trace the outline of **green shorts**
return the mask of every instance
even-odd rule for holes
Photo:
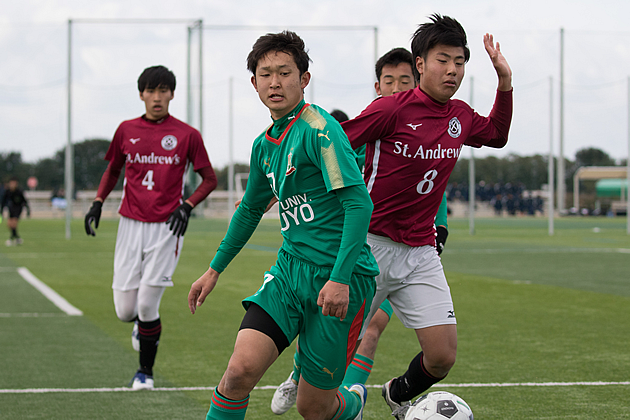
[[[322,315],[322,308],[317,305],[317,300],[320,290],[329,279],[333,267],[318,267],[294,257],[281,249],[278,254],[278,261],[264,274],[264,283],[254,295],[243,300],[243,306],[247,309],[252,302],[260,306],[271,316],[291,342],[299,335],[298,341],[301,363],[301,372],[303,379],[317,388],[326,390],[336,388],[341,385],[347,367],[352,359],[357,339],[369,310],[375,290],[375,282],[373,277],[355,274],[351,277],[349,292],[350,299],[346,318],[342,321],[335,317]]]

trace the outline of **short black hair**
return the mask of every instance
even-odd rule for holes
[[[349,118],[346,113],[340,110],[336,109],[334,109],[330,114],[336,121],[340,123],[345,121],[349,120]]]
[[[419,56],[426,60],[428,51],[437,45],[444,45],[458,47],[462,47],[464,50],[465,63],[470,59],[470,51],[467,45],[467,37],[465,31],[460,23],[456,20],[448,16],[442,16],[436,13],[428,17],[432,22],[422,23],[413,35],[411,44],[414,64]],[[418,83],[420,76],[415,65],[412,65],[413,73]]]
[[[176,83],[176,79],[174,73],[167,68],[161,65],[146,68],[138,78],[138,90],[142,92],[147,89],[155,89],[161,86],[169,88],[173,92],[175,91]]]
[[[402,63],[408,63],[413,69],[414,65],[412,54],[408,50],[404,48],[399,47],[391,50],[378,59],[375,65],[375,69],[377,81],[380,81],[381,76],[383,67],[387,65],[396,66]]]
[[[301,75],[308,71],[309,63],[311,60],[306,50],[304,41],[294,32],[286,30],[277,34],[269,33],[258,38],[247,58],[247,69],[255,76],[258,63],[264,56],[270,52],[282,52],[291,55],[296,64]]]

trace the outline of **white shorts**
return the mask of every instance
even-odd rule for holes
[[[183,237],[175,237],[167,224],[162,222],[158,223],[141,222],[130,218],[121,217],[118,230],[115,250],[114,263],[113,289],[124,291],[138,289],[141,283],[146,285],[162,287],[173,286],[172,277],[178,262],[183,244]]]
[[[405,327],[412,329],[420,329],[438,325],[457,324],[450,292],[441,261],[434,246],[412,247],[404,244],[395,242],[388,238],[368,233],[367,241],[370,245],[379,267],[380,273],[376,278],[377,288],[368,317],[363,329],[364,331],[374,314],[385,299],[389,299],[394,311]]]

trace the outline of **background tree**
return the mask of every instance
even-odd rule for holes
[[[32,173],[32,165],[22,161],[21,152],[7,152],[5,153],[0,153],[0,182],[4,184],[12,177],[17,177],[20,184],[21,188],[26,188],[26,180]]]

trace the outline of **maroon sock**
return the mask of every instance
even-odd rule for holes
[[[161,322],[159,318],[157,320],[146,322],[138,320],[138,326],[140,349],[140,353],[139,357],[140,363],[140,367],[139,371],[151,376],[153,375],[152,369],[154,364],[161,331]]]
[[[405,374],[393,380],[390,389],[390,396],[393,401],[400,403],[403,401],[410,401],[428,389],[434,384],[447,377],[437,378],[431,375],[426,369],[423,362],[423,352],[420,352],[411,362]]]

